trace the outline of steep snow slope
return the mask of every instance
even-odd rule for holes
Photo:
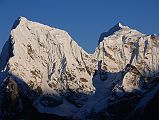
[[[88,81],[84,84],[88,86],[82,89],[89,92],[93,90],[92,84],[90,78],[91,80],[91,77],[86,70],[86,65],[85,65],[90,59],[91,58],[87,58],[87,53],[79,47],[75,41],[69,36],[67,32],[54,28],[49,27],[41,24],[29,21],[25,18],[21,17],[19,20],[19,24],[17,25],[15,29],[12,30],[11,36],[11,40],[13,43],[13,56],[9,61],[10,72],[11,72],[17,75],[17,74],[25,80],[25,82],[34,82],[36,81],[37,86],[36,84],[34,87],[41,85],[44,92],[49,92],[50,88],[52,87],[49,87],[54,84],[54,87],[66,87],[66,86],[62,86],[58,83],[52,83],[58,81],[57,79],[61,77],[63,84],[71,84],[67,86],[69,87],[74,87],[69,89],[77,89],[78,87],[83,85],[83,84],[80,78],[84,78]],[[71,80],[66,80],[64,79],[65,77]],[[78,83],[73,83],[73,81],[79,82]],[[65,90],[67,88],[61,88]],[[50,86],[48,85],[50,82]],[[31,81],[30,80],[31,77]]]
[[[20,17],[14,24],[10,37],[4,46],[0,58],[0,71],[1,89],[7,93],[8,90],[10,95],[15,94],[11,91],[17,90],[17,85],[20,92],[16,100],[19,104],[20,108],[24,108],[23,102],[25,97],[30,100],[32,105],[36,107],[39,112],[55,114],[62,116],[72,117],[75,119],[101,119],[97,117],[104,116],[105,118],[118,119],[126,118],[127,115],[131,113],[133,116],[133,110],[137,109],[141,102],[145,100],[144,96],[151,94],[152,91],[157,89],[152,89],[152,87],[156,86],[159,75],[159,38],[155,35],[146,35],[119,23],[114,26],[107,32],[102,33],[99,40],[99,44],[94,54],[89,54],[82,49],[69,35],[68,33],[62,30],[44,25],[39,23],[30,21],[23,17]],[[8,83],[14,83],[15,88],[10,91]],[[5,98],[5,94],[0,91],[1,99]],[[0,109],[4,100],[1,100]],[[129,104],[123,104],[125,103],[131,103]],[[122,108],[126,110],[125,112]]]

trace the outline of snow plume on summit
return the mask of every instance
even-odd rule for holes
[[[31,119],[38,119],[38,116],[57,119],[64,119],[68,118],[77,119],[116,119],[122,119],[126,118],[130,115],[134,117],[138,114],[142,118],[144,113],[142,112],[136,113],[136,110],[140,110],[138,106],[147,109],[144,105],[149,104],[148,102],[157,94],[159,72],[158,68],[159,64],[159,41],[157,36],[153,35],[146,35],[119,23],[117,24],[108,31],[101,34],[99,44],[94,53],[90,54],[84,51],[71,37],[66,31],[51,27],[35,22],[29,21],[24,17],[20,17],[15,22],[12,28],[11,34],[9,39],[4,46],[0,58],[0,79],[1,83],[0,88],[0,102],[1,100],[0,109],[0,115],[2,119],[6,117],[19,117],[16,119],[25,119],[24,113]],[[142,96],[150,96],[143,106],[140,102],[147,98]],[[33,115],[26,112],[24,111],[32,111]],[[151,94],[152,91],[156,91],[155,94]]]

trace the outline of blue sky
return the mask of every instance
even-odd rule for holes
[[[120,22],[132,28],[134,28],[144,33],[151,34],[155,33],[159,35],[159,0],[0,0],[0,52],[6,40],[8,39],[13,22],[20,16],[24,16],[30,20],[35,21],[55,27],[66,30],[75,40],[79,45],[89,52],[93,52],[97,45],[99,37],[101,32],[106,31],[116,24],[116,23]]]

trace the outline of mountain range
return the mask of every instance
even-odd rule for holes
[[[19,17],[14,23],[10,35],[3,48],[0,57],[0,118],[3,120],[22,119],[26,120],[45,119],[51,120],[56,119],[66,120],[64,119],[75,120],[116,120],[153,119],[157,117],[159,112],[159,105],[157,101],[159,100],[159,49],[159,37],[154,34],[152,35],[147,35],[123,25],[119,23],[106,32],[103,32],[99,38],[98,45],[93,54],[90,54],[83,50],[71,37],[66,31],[31,21],[24,17]]]

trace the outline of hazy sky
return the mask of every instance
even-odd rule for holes
[[[91,52],[95,50],[101,32],[106,31],[116,24],[116,23],[120,22],[132,28],[134,28],[144,33],[151,34],[155,33],[159,35],[159,4],[158,0],[0,0],[0,51],[6,40],[8,39],[12,25],[16,19],[20,16],[24,16],[30,20],[35,21],[52,26],[62,29],[66,30],[80,46],[84,48],[86,51]]]

